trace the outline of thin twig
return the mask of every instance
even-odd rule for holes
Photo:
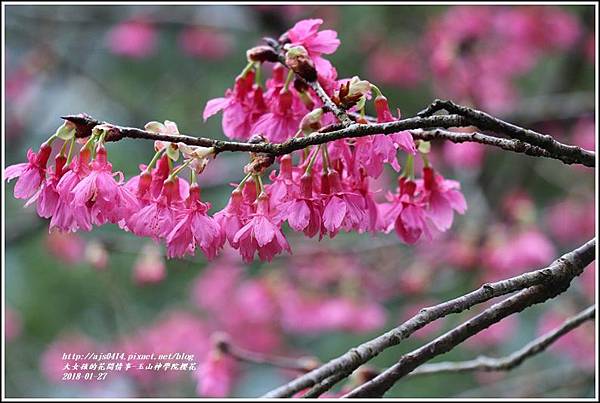
[[[516,367],[526,360],[540,353],[563,336],[586,322],[595,319],[595,304],[576,315],[571,317],[563,322],[561,326],[535,339],[520,349],[505,357],[497,358],[482,356],[472,360],[460,362],[444,362],[422,365],[410,373],[410,376],[425,375],[444,373],[451,373],[473,371],[507,371]]]
[[[249,363],[267,365],[283,369],[303,372],[307,372],[315,368],[320,364],[316,357],[304,357],[294,358],[269,355],[244,349],[232,343],[227,335],[219,335],[219,339],[216,344],[218,349],[224,353],[239,361]]]

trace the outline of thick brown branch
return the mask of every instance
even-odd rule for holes
[[[411,376],[461,372],[476,371],[508,371],[518,366],[526,360],[542,352],[563,336],[586,322],[595,319],[595,304],[576,315],[568,319],[559,327],[535,339],[520,349],[505,357],[499,358],[493,358],[482,356],[472,360],[460,362],[444,362],[422,365],[409,374]]]
[[[348,373],[354,370],[386,349],[396,345],[427,324],[452,313],[459,313],[485,301],[520,290],[559,279],[571,278],[580,273],[584,267],[594,260],[595,238],[575,250],[564,255],[555,261],[547,268],[522,274],[518,276],[497,282],[486,284],[474,291],[457,298],[429,308],[422,309],[418,314],[399,326],[351,350],[339,357],[330,361],[317,369],[299,377],[284,385],[268,393],[263,397],[289,397],[302,390],[311,387],[340,372]]]
[[[437,99],[431,105],[424,110],[416,115],[422,117],[432,116],[437,111],[444,110],[451,114],[454,114],[466,117],[472,125],[476,126],[480,129],[487,130],[514,138],[546,150],[553,155],[559,155],[568,160],[577,161],[586,166],[591,167],[595,167],[595,153],[576,146],[566,145],[555,140],[552,136],[543,134],[517,126],[494,117],[484,112],[480,111],[456,104],[451,101]]]

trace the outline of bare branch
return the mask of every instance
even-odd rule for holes
[[[458,105],[451,101],[437,99],[428,107],[424,110],[416,115],[422,117],[432,116],[436,111],[445,110],[449,113],[466,117],[473,125],[483,130],[488,130],[511,137],[544,149],[554,155],[561,155],[562,157],[576,160],[586,166],[595,167],[595,153],[576,146],[566,145],[555,140],[552,136],[543,134],[517,126],[494,117],[484,112]]]
[[[521,291],[517,294],[494,305],[473,318],[416,350],[401,357],[398,363],[387,369],[379,375],[350,392],[342,397],[381,397],[399,380],[407,375],[420,365],[436,356],[447,352],[465,340],[506,317],[519,312],[530,306],[540,303],[555,297],[568,289],[570,282],[578,273],[567,274],[561,279],[556,279]]]
[[[507,139],[491,136],[476,132],[472,133],[462,133],[439,129],[427,130],[418,129],[411,131],[412,137],[428,141],[436,139],[448,140],[456,143],[471,142],[475,142],[500,148],[504,150],[520,153],[536,157],[542,157],[560,159],[557,155],[552,154],[546,150],[529,144],[517,139]]]
[[[230,340],[228,335],[219,333],[215,336],[216,340],[215,342],[216,346],[222,353],[226,354],[239,361],[256,364],[262,364],[295,371],[307,372],[319,366],[319,360],[315,357],[303,357],[295,358],[274,356],[247,350],[233,344]]]
[[[118,141],[124,138],[158,140],[183,143],[196,146],[214,147],[217,153],[226,151],[235,152],[245,152],[266,153],[276,156],[288,154],[309,146],[322,144],[344,138],[353,138],[379,134],[390,134],[405,130],[436,128],[465,127],[472,125],[468,118],[458,115],[440,115],[408,118],[386,123],[368,124],[352,124],[346,127],[340,124],[323,127],[321,130],[305,137],[294,138],[282,143],[262,143],[256,144],[241,142],[227,141],[184,135],[173,135],[159,134],[136,128],[125,127],[99,121],[85,114],[65,116],[62,118],[78,125],[77,137],[86,137],[90,135],[93,127],[99,124],[109,124],[113,129],[111,135],[107,136],[106,141]],[[550,151],[515,140],[501,139],[481,134],[475,134],[455,133],[438,129],[432,132],[413,132],[413,138],[426,140],[434,138],[439,138],[459,143],[467,141],[473,141],[502,148],[511,151],[532,155],[558,159],[565,163],[570,164],[576,163],[594,167],[594,157],[590,161],[585,158],[581,159],[574,155]],[[595,156],[593,152],[582,150],[586,153]]]
[[[422,309],[418,314],[399,326],[377,337],[350,350],[341,356],[330,361],[317,369],[299,377],[284,385],[267,393],[263,397],[289,397],[302,390],[311,387],[336,374],[342,372],[346,373],[351,372],[386,349],[396,345],[416,331],[429,323],[453,313],[459,313],[490,299],[540,284],[553,283],[560,279],[569,281],[583,271],[584,267],[594,260],[595,244],[595,238],[575,250],[564,255],[555,261],[547,268],[522,274],[518,276],[497,282],[486,284],[474,291],[454,299],[432,307]]]
[[[559,327],[535,339],[520,349],[505,357],[499,358],[493,358],[482,356],[472,360],[460,362],[443,362],[423,365],[411,372],[409,376],[436,374],[449,372],[486,371],[507,371],[516,367],[526,360],[542,352],[561,337],[566,334],[575,329],[587,321],[595,319],[595,304],[576,315],[568,319]]]

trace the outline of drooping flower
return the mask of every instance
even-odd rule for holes
[[[322,233],[328,233],[330,237],[334,237],[342,228],[347,231],[356,230],[360,232],[365,230],[369,223],[363,199],[360,194],[353,191],[345,190],[342,185],[338,171],[332,170],[322,178],[322,184],[326,183],[325,187],[329,187],[329,193],[325,194],[323,200],[323,211],[322,216],[323,222]]]
[[[180,188],[182,183],[186,183],[185,180],[175,177],[164,182],[161,192],[158,198],[154,199],[148,204],[140,210],[126,219],[127,227],[135,234],[139,236],[146,236],[151,237],[156,240],[166,237],[172,230],[175,225],[175,206],[181,205],[182,201],[182,197]]]
[[[91,166],[90,172],[75,185],[71,191],[73,198],[72,200],[75,206],[89,206],[93,224],[99,225],[109,222],[115,223],[128,216],[128,213],[137,210],[137,203],[135,198],[129,194],[128,190],[121,186],[122,179],[117,183],[112,172],[112,165],[107,159],[107,152],[103,145],[99,145],[96,152],[96,157]],[[122,173],[115,173],[119,175],[122,177]]]
[[[237,77],[234,88],[226,90],[225,97],[216,98],[208,101],[203,112],[203,119],[205,120],[219,112],[223,111],[222,125],[223,131],[226,136],[232,139],[246,140],[253,134],[251,128],[261,114],[265,113],[266,108],[261,87],[254,84],[255,73],[251,71],[242,76]]]
[[[176,224],[166,237],[168,257],[181,257],[187,254],[193,254],[197,245],[201,249],[210,260],[215,257],[218,251],[223,245],[225,238],[219,225],[215,220],[207,215],[207,211],[211,205],[200,200],[200,187],[196,184],[191,184],[190,190],[185,209],[178,213],[175,219]]]
[[[21,199],[27,199],[33,196],[40,186],[45,177],[46,167],[52,148],[49,144],[44,143],[36,154],[32,149],[28,150],[27,155],[28,163],[21,163],[9,166],[5,170],[4,175],[7,181],[18,177],[14,190],[14,197]]]
[[[405,177],[399,177],[398,195],[388,194],[388,199],[391,203],[385,211],[386,222],[388,223],[388,231],[394,228],[399,238],[408,244],[413,244],[423,237],[426,239],[432,239],[432,229],[427,219],[426,212],[423,205],[419,199],[421,190],[416,182]]]
[[[279,91],[274,91],[273,98],[269,103],[270,107],[270,111],[260,116],[253,126],[251,132],[263,135],[272,142],[277,143],[283,142],[291,137],[297,132],[302,119],[308,111],[306,107],[299,98],[291,92],[295,90],[281,88]]]
[[[233,243],[238,246],[243,260],[246,262],[251,262],[256,252],[261,260],[271,261],[274,256],[285,250],[291,253],[290,247],[280,228],[280,223],[270,210],[269,205],[269,196],[265,193],[261,193],[257,199],[257,203],[256,212],[252,214],[249,220],[234,236]]]
[[[57,186],[64,172],[64,169],[67,159],[64,155],[60,154],[55,157],[55,163],[54,170],[51,170],[43,181],[37,193],[29,199],[25,205],[26,207],[35,202],[38,215],[44,218],[50,218],[54,213],[59,202],[59,195],[57,190]]]
[[[92,227],[92,220],[90,210],[86,204],[78,205],[74,204],[74,195],[72,191],[80,182],[83,178],[87,176],[90,170],[90,163],[91,153],[89,149],[82,149],[74,161],[72,161],[67,171],[63,175],[56,186],[57,191],[59,195],[58,202],[53,214],[50,224],[50,229],[57,228],[62,231],[69,231],[73,232],[79,230],[91,231]]]
[[[320,231],[322,224],[322,207],[321,200],[317,197],[313,196],[313,186],[311,173],[305,173],[300,179],[300,193],[296,196],[281,206],[281,211],[280,216],[288,221],[289,226],[297,231],[302,231],[306,236],[311,237],[315,236]]]
[[[427,204],[427,216],[439,230],[443,232],[450,228],[453,220],[453,210],[463,215],[467,207],[464,197],[460,191],[460,185],[457,181],[445,179],[434,171],[430,166],[423,168],[423,187]]]

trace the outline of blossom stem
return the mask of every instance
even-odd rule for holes
[[[380,97],[383,96],[383,95],[380,89],[375,85],[371,83],[371,88],[375,94],[376,97]]]
[[[283,92],[287,92],[290,84],[294,76],[294,74],[293,70],[290,69],[286,78],[284,85]]]
[[[257,195],[259,195],[265,192],[264,189],[264,187],[261,175],[253,174],[254,179],[255,179],[257,191]]]
[[[252,173],[248,173],[242,180],[238,185],[236,189],[239,190],[241,190],[242,189],[244,185],[247,181],[252,175]]]
[[[310,174],[312,169],[312,167],[316,159],[316,157],[319,153],[319,147],[316,147],[312,155],[306,168],[305,173]]]
[[[255,84],[259,86],[261,86],[262,76],[261,71],[261,64],[258,62],[256,62],[255,65]]]
[[[164,148],[156,152],[152,159],[147,166],[145,170],[145,172],[150,173],[151,170],[154,165],[157,161],[162,155],[165,152],[166,148]]]
[[[407,177],[411,180],[414,179],[414,156],[410,154],[408,154],[406,162],[405,167],[402,174],[403,177]]]
[[[175,169],[172,172],[169,176],[168,180],[173,180],[176,175],[182,170],[188,166],[193,160],[194,159],[189,159],[183,163]]]
[[[61,147],[60,152],[59,150],[59,155],[65,155],[67,144],[71,143],[70,142],[70,140],[66,140]]]
[[[67,157],[66,166],[67,166],[70,164],[75,146],[75,142],[76,138],[74,135],[70,140],[70,144],[68,153]]]
[[[429,167],[430,165],[429,160],[426,154],[424,153],[420,153],[422,159],[425,167]]]
[[[253,62],[249,62],[242,71],[240,75],[243,79],[248,73],[255,65],[255,63]]]
[[[322,144],[320,147],[322,152],[323,166],[324,173],[325,172],[327,172],[329,168],[330,163],[329,162],[329,157],[327,148],[326,144]]]

